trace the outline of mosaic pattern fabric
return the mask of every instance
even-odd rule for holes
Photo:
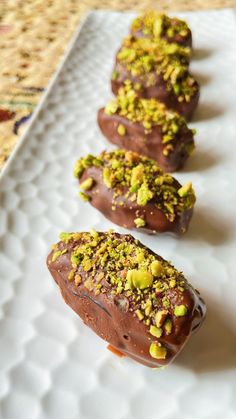
[[[196,0],[190,3],[186,0],[179,0],[175,2],[171,0],[163,0],[156,2],[145,0],[138,2],[131,0],[29,0],[9,0],[4,2],[0,0],[0,126],[0,168],[2,167],[25,129],[40,98],[47,86],[50,78],[56,69],[68,43],[77,26],[82,15],[89,9],[104,8],[122,10],[153,8],[153,7],[165,10],[179,10],[226,7],[235,7],[235,0]]]

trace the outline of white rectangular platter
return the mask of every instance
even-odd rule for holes
[[[201,292],[207,304],[208,310],[206,321],[201,329],[191,340],[174,364],[165,369],[151,370],[124,358],[120,360],[106,350],[106,344],[89,330],[63,301],[45,266],[45,259],[51,244],[57,241],[59,232],[95,229],[106,230],[112,227],[121,233],[125,231],[113,225],[92,207],[77,198],[78,185],[72,174],[76,159],[90,152],[97,153],[110,146],[96,125],[96,112],[111,96],[109,80],[115,53],[127,32],[134,13],[91,12],[85,22],[71,52],[41,110],[4,173],[0,185],[0,247],[0,417],[4,419],[192,419],[236,419],[236,218],[235,214],[236,202],[236,125],[235,120],[236,98],[236,53],[236,25],[233,10],[216,11],[185,13],[179,15],[187,19],[193,31],[195,53],[190,67],[201,83],[201,99],[195,119],[191,125],[197,129],[196,150],[186,166],[176,177],[181,181],[192,181],[197,194],[196,210],[188,233],[180,239],[169,235],[150,236],[134,233],[136,237],[167,259],[172,261]]]

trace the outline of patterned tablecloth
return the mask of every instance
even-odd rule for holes
[[[154,1],[146,0],[140,1],[126,0],[7,0],[0,0],[0,138],[0,168],[2,167],[25,129],[39,100],[59,62],[62,55],[83,14],[89,9],[96,9],[101,8],[119,10],[141,10],[149,8],[157,8],[164,11],[187,10],[196,10],[209,8],[236,7],[236,0],[177,0],[166,0]]]

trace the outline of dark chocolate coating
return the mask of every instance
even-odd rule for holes
[[[124,188],[123,194],[113,199],[113,190],[105,185],[102,178],[102,168],[92,166],[85,169],[80,179],[80,183],[84,182],[87,178],[93,177],[94,181],[94,186],[85,192],[90,199],[90,203],[102,213],[107,218],[114,223],[128,229],[137,229],[134,220],[137,218],[144,218],[146,222],[146,227],[138,228],[139,231],[143,231],[150,234],[161,232],[174,232],[179,234],[186,232],[193,213],[193,208],[182,211],[181,213],[176,215],[175,220],[171,222],[166,216],[164,212],[157,208],[154,200],[150,200],[145,206],[141,206],[126,197],[127,188]],[[173,184],[178,190],[181,186],[176,179]],[[112,208],[114,203],[118,203],[122,201],[125,203],[121,206],[116,204],[115,209]]]
[[[183,167],[189,155],[186,149],[186,146],[193,146],[194,144],[192,131],[186,126],[181,126],[179,132],[175,135],[175,139],[171,143],[174,148],[166,157],[162,152],[166,145],[162,143],[163,138],[162,131],[160,126],[153,126],[151,132],[146,133],[142,123],[129,121],[128,119],[117,114],[107,115],[102,107],[98,113],[98,124],[105,137],[112,143],[117,145],[118,147],[137,152],[138,153],[149,157],[155,160],[162,169],[167,172],[177,171]],[[125,135],[121,136],[117,131],[118,125],[120,124],[124,125],[126,130]]]
[[[131,358],[149,367],[154,368],[169,364],[181,350],[186,343],[192,331],[197,329],[201,324],[205,315],[205,305],[198,292],[191,287],[186,281],[185,291],[181,292],[177,289],[169,289],[166,293],[172,305],[185,304],[188,308],[188,313],[183,317],[175,317],[171,308],[169,312],[173,326],[173,331],[169,336],[164,332],[162,336],[157,340],[167,348],[167,355],[166,359],[156,359],[152,358],[149,352],[150,343],[154,340],[149,331],[149,327],[139,320],[129,309],[129,300],[123,294],[115,295],[111,293],[111,286],[107,283],[107,292],[95,295],[94,291],[89,291],[84,285],[86,274],[81,267],[77,268],[82,280],[81,284],[77,287],[74,282],[68,282],[68,275],[72,268],[70,257],[71,253],[78,242],[73,241],[67,244],[60,242],[58,246],[59,250],[68,249],[67,253],[62,255],[52,263],[52,252],[48,255],[47,262],[48,268],[52,276],[59,287],[62,295],[65,301],[97,335],[108,342],[114,347]],[[116,234],[118,238],[128,237],[133,241],[133,237],[128,235],[124,236]],[[163,260],[157,254],[156,259]],[[125,304],[118,304],[121,299]]]
[[[127,69],[124,65],[117,61],[115,65],[114,70],[119,76],[115,80],[111,80],[111,85],[112,91],[116,96],[120,88],[124,86],[124,82],[127,80],[131,81],[133,85],[139,84],[143,87],[136,92],[139,97],[146,98],[154,98],[165,104],[167,108],[173,109],[185,117],[186,120],[191,120],[198,103],[200,93],[199,86],[196,80],[194,84],[197,90],[191,97],[189,102],[185,101],[179,102],[176,96],[173,91],[168,90],[167,85],[163,78],[161,74],[157,74],[156,72],[148,73],[152,75],[156,83],[150,86],[144,85],[142,76],[133,76]]]

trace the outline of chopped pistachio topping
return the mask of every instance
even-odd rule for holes
[[[147,271],[141,270],[129,270],[126,277],[127,283],[128,288],[133,288],[144,289],[151,286],[153,282],[153,277],[151,273]]]
[[[157,328],[156,326],[151,325],[149,330],[151,335],[156,337],[159,338],[161,337],[162,333],[163,332],[161,328]]]
[[[126,133],[126,129],[124,125],[123,124],[119,124],[117,130],[117,131],[120,136],[124,136]]]
[[[152,274],[156,277],[160,276],[162,272],[162,265],[160,261],[158,260],[156,260],[152,262],[151,266],[151,270]]]
[[[153,273],[153,268],[157,268],[157,259],[155,254],[130,235],[120,235],[111,231],[102,234],[92,229],[89,233],[62,233],[60,237],[61,241],[53,247],[52,262],[58,260],[65,252],[71,263],[71,268],[68,273],[68,281],[79,287],[83,284],[90,291],[97,295],[101,293],[108,293],[116,298],[119,296],[119,306],[123,310],[129,310],[139,321],[144,323],[153,337],[158,338],[164,333],[170,334],[172,330],[171,318],[176,312],[181,313],[183,309],[188,310],[185,306],[176,306],[175,299],[169,300],[169,293],[174,293],[170,283],[175,279],[176,283],[175,288],[178,293],[180,287],[184,289],[188,284],[181,272],[177,271],[169,262],[161,259],[161,269],[156,277]],[[165,307],[168,301],[168,308]]]
[[[142,124],[147,134],[154,126],[158,126],[162,129],[163,138],[162,140],[163,144],[176,140],[176,135],[180,130],[184,131],[188,131],[188,128],[185,119],[177,113],[169,109],[167,109],[165,105],[154,98],[150,99],[139,98],[130,81],[126,80],[123,87],[120,88],[117,97],[108,103],[105,108],[105,114],[110,115],[117,114],[133,122],[138,122]]]
[[[112,174],[111,170],[107,167],[106,166],[103,170],[103,179],[104,183],[108,188],[112,188]]]
[[[190,48],[175,44],[175,47],[162,40],[157,43],[154,39],[136,38],[130,35],[124,39],[120,50],[117,55],[118,62],[117,67],[123,67],[128,74],[127,79],[139,77],[139,81],[143,87],[149,87],[155,85],[157,80],[157,76],[161,75],[167,86],[167,89],[177,96],[178,101],[184,101],[188,102],[198,89],[198,85],[193,77],[189,72],[188,65],[190,53]],[[122,70],[118,77],[117,81],[122,81]]]
[[[74,278],[75,285],[79,285],[82,281],[82,279],[81,275],[77,274],[76,276],[75,274],[75,280]]]
[[[88,190],[90,190],[92,187],[94,183],[94,182],[93,178],[90,177],[88,178],[83,182],[80,184],[80,188],[85,191]]]
[[[76,163],[74,169],[74,176],[80,178],[82,175],[85,169],[91,166],[95,166],[98,167],[102,165],[102,162],[97,158],[90,154],[89,153],[86,157],[86,159],[79,159]]]
[[[165,359],[167,354],[167,352],[166,348],[159,343],[152,342],[149,349],[149,352],[152,357],[156,359]]]
[[[166,310],[161,310],[157,312],[155,316],[155,323],[158,328],[162,326],[164,322],[167,315],[168,315],[168,311]]]
[[[62,249],[64,250],[58,250],[54,251],[52,258],[52,262],[56,261],[58,257],[59,257],[64,254],[67,253],[67,249]]]
[[[152,191],[149,188],[148,184],[145,182],[144,181],[138,190],[137,195],[137,201],[138,205],[144,206],[152,199],[153,195]]]
[[[146,224],[144,219],[140,218],[136,218],[134,221],[135,224],[137,228],[140,228],[145,226]]]
[[[176,306],[174,310],[174,315],[177,317],[185,316],[187,312],[187,307],[184,305],[178,305],[180,306]]]
[[[179,196],[181,197],[185,197],[189,192],[192,188],[192,184],[193,183],[189,182],[187,183],[181,187],[178,191]]]
[[[157,11],[152,10],[144,13],[134,19],[131,26],[131,30],[134,32],[143,32],[144,35],[157,38],[162,37],[172,38],[176,35],[179,35],[184,38],[188,36],[190,32],[189,28],[186,22],[177,18],[172,18],[164,14]]]
[[[172,331],[172,323],[171,319],[168,318],[165,322],[164,324],[164,328],[167,335],[170,335]]]
[[[141,322],[144,318],[144,314],[140,311],[142,310],[137,309],[135,312],[136,315]]]
[[[115,210],[117,206],[124,205],[121,196],[125,196],[131,203],[135,202],[142,207],[152,200],[152,203],[165,214],[168,219],[173,222],[178,214],[187,209],[192,208],[195,202],[195,195],[191,186],[184,194],[180,193],[179,185],[173,177],[163,172],[157,165],[155,161],[130,151],[121,150],[117,150],[112,152],[103,152],[97,157],[89,155],[81,159],[77,162],[76,167],[101,167],[103,181],[106,186],[113,191],[113,197],[112,206]],[[144,221],[139,220],[140,217],[137,216],[139,227]],[[85,194],[81,196],[87,200],[89,199]],[[82,170],[78,176],[80,177],[85,169]]]
[[[86,202],[90,200],[89,196],[88,196],[84,193],[83,192],[79,192],[79,197]]]

